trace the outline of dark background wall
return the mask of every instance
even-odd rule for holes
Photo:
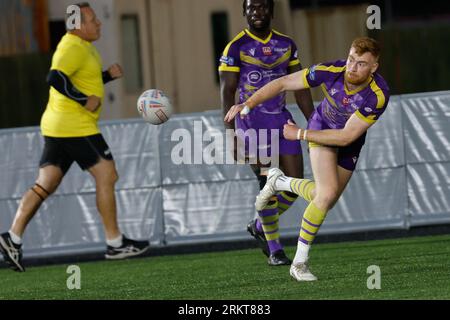
[[[50,67],[51,53],[32,53],[6,57],[0,57],[0,128],[21,127],[38,125],[42,114],[47,103],[49,88],[46,82],[46,76]]]

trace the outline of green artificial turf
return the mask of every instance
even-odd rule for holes
[[[289,266],[269,267],[266,263],[266,259],[258,249],[210,253],[153,257],[114,262],[106,261],[78,264],[81,270],[81,290],[68,290],[66,282],[70,275],[66,273],[68,265],[40,267],[29,267],[25,273],[16,273],[6,269],[0,269],[0,299],[138,299],[161,300],[220,300],[261,299],[265,300],[318,299],[450,299],[450,236],[430,236],[389,240],[319,244],[312,246],[310,262],[311,270],[320,280],[308,283],[294,281],[289,275]],[[372,265],[379,266],[381,273],[381,289],[367,289],[367,280],[372,275],[367,273],[367,268]],[[286,252],[292,258],[295,253],[295,247],[287,247]]]

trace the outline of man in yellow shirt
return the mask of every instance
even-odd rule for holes
[[[88,3],[82,3],[78,5],[81,13],[81,24],[79,29],[69,30],[59,44],[53,58],[48,80],[51,87],[48,105],[41,119],[41,130],[45,140],[45,144],[40,163],[39,175],[36,183],[23,197],[10,230],[0,236],[0,249],[6,262],[16,271],[25,271],[22,261],[22,236],[26,227],[46,198],[55,192],[73,162],[77,162],[82,169],[87,171],[95,178],[96,186],[97,206],[103,220],[107,244],[106,259],[121,259],[142,254],[149,248],[149,241],[137,241],[126,238],[121,232],[118,225],[114,189],[118,176],[111,152],[98,127],[98,121],[104,97],[104,84],[123,75],[121,68],[117,63],[102,73],[102,62],[101,57],[92,43],[100,38],[101,23]]]

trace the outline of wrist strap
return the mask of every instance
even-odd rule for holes
[[[242,115],[246,115],[250,113],[251,109],[245,104],[244,103],[244,107],[241,111],[240,114]]]
[[[303,129],[298,129],[297,134],[297,140],[301,140],[301,130]]]

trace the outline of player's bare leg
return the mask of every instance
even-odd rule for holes
[[[316,194],[312,202],[322,210],[327,211],[333,207],[338,198],[339,190],[338,168],[337,161],[337,149],[328,147],[314,147],[310,149],[310,154],[311,164],[315,185],[315,190]]]
[[[338,175],[338,182],[339,180],[338,187],[339,188],[338,191],[339,197],[341,196],[347,186],[350,179],[352,177],[353,171],[348,170],[339,166],[337,167]]]
[[[6,262],[10,265],[13,270],[22,272],[25,271],[22,262],[22,237],[27,226],[47,197],[54,193],[59,185],[64,175],[64,174],[60,168],[52,165],[50,165],[40,169],[38,178],[34,186],[24,194],[22,198],[11,227],[10,231],[1,235],[0,238],[0,250],[2,253]]]
[[[115,185],[118,180],[118,173],[117,173],[114,161],[101,159],[97,164],[89,169],[89,171],[94,178],[96,183],[96,199],[97,207],[100,213],[103,223],[107,240],[114,239],[121,236],[121,233],[118,225],[115,194]]]
[[[314,198],[305,211],[302,221],[301,228],[297,250],[290,272],[291,276],[300,281],[313,281],[317,279],[309,270],[308,263],[310,247],[319,229],[326,217],[327,212],[332,209],[344,190],[353,172],[340,168],[337,163],[337,149],[326,147],[315,147],[310,149],[311,162],[315,183],[315,194]]]
[[[64,175],[61,169],[56,166],[50,165],[39,169],[39,175],[35,185],[24,194],[16,213],[11,229],[12,232],[18,236],[22,237],[26,227],[47,197],[54,193],[60,184]]]
[[[96,195],[97,207],[101,215],[105,231],[107,246],[107,251],[105,257],[108,259],[122,259],[140,255],[149,249],[149,241],[138,241],[129,239],[122,234],[118,226],[115,193],[115,185],[118,180],[118,176],[114,161],[101,159],[97,164],[89,169],[89,171],[95,179],[96,183]]]
[[[278,169],[270,169],[268,177],[268,181],[265,187],[258,196],[255,204],[257,209],[265,205],[270,197],[277,193],[285,191],[298,195],[308,202],[312,201],[316,195],[316,186],[315,181],[308,179],[300,179],[293,177]],[[342,194],[349,180],[352,175],[352,171],[350,171],[338,166],[339,194]]]

